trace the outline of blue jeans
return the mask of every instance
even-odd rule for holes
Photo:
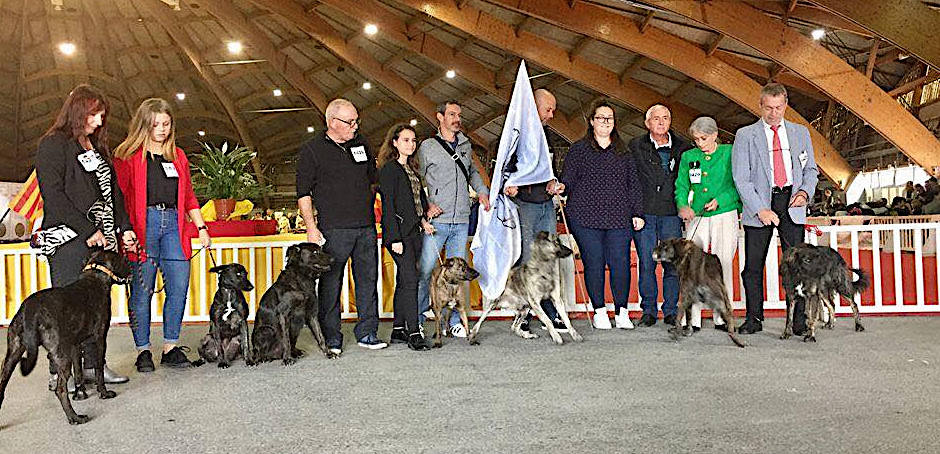
[[[645,227],[637,233],[636,245],[639,264],[639,291],[643,313],[655,316],[657,312],[657,303],[659,295],[659,286],[656,280],[656,270],[657,264],[652,258],[652,253],[657,244],[663,240],[681,237],[681,218],[674,216],[644,215]],[[674,266],[663,262],[662,291],[663,297],[662,312],[664,316],[676,315],[679,292],[679,279]]]
[[[537,234],[543,230],[551,234],[557,234],[557,219],[555,213],[554,204],[551,200],[541,203],[531,203],[518,200],[514,200],[520,220],[522,251],[518,264],[525,264],[531,256],[531,244]],[[541,306],[551,320],[558,318],[558,313],[548,298]]]
[[[630,272],[630,246],[634,234],[632,228],[620,229],[596,229],[582,226],[569,218],[569,226],[581,252],[581,257],[584,270],[585,284],[591,303],[596,310],[605,306],[604,290],[605,274],[605,265],[610,271],[610,286],[615,306],[615,313],[622,307],[626,308],[631,277]]]
[[[445,247],[445,254],[447,258],[454,257],[467,258],[468,224],[462,223],[455,224],[431,221],[436,231],[433,235],[424,235],[422,251],[419,265],[420,275],[418,283],[418,319],[419,325],[424,323],[425,318],[422,313],[430,309],[429,292],[429,284],[432,272],[439,263],[439,256],[441,249]],[[444,328],[460,324],[459,314],[455,311],[451,313],[449,323]]]
[[[189,284],[190,270],[189,257],[184,256],[178,228],[177,209],[162,210],[148,206],[146,225],[146,261],[131,264],[133,269],[129,307],[129,314],[134,341],[138,350],[150,349],[150,327],[151,319],[150,306],[158,267],[162,271],[166,299],[163,308],[163,327],[164,343],[174,344],[178,342],[186,301]]]

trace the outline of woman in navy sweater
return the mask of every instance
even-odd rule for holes
[[[583,138],[571,145],[565,159],[563,172],[559,179],[568,195],[567,210],[569,226],[581,252],[587,291],[594,308],[593,324],[600,329],[612,329],[604,299],[605,265],[610,271],[610,285],[615,305],[615,320],[618,328],[628,329],[633,328],[627,312],[627,300],[630,283],[630,246],[634,233],[644,227],[642,190],[639,186],[634,160],[628,155],[626,145],[617,132],[614,109],[607,101],[601,101],[594,106],[587,133]]]

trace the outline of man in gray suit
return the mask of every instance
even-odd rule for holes
[[[747,310],[745,321],[737,331],[743,335],[762,331],[764,293],[763,284],[764,266],[773,230],[777,229],[784,252],[793,246],[803,242],[807,203],[810,195],[815,193],[818,175],[810,134],[804,126],[783,120],[787,105],[787,93],[783,84],[771,83],[761,89],[760,105],[761,119],[755,123],[741,128],[737,132],[733,146],[732,165],[733,178],[743,204],[742,222],[745,233],[745,264],[741,275],[744,283]],[[794,316],[794,333],[805,331],[806,319],[802,301],[797,301]]]

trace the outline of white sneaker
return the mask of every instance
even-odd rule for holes
[[[619,311],[615,318],[616,327],[620,329],[634,329],[635,327],[629,317],[627,308],[621,307]]]
[[[607,310],[606,306],[601,308],[597,309],[596,308],[593,317],[593,323],[595,328],[599,329],[608,330],[612,328],[609,318],[607,314]]]
[[[449,330],[452,337],[459,338],[467,338],[467,333],[462,324],[458,324],[453,326]]]
[[[426,320],[435,320],[435,316],[433,310],[429,309],[422,313],[422,315],[424,315]]]

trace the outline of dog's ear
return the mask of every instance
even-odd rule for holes
[[[288,264],[296,262],[299,258],[300,252],[301,252],[301,248],[299,244],[291,245],[287,250],[286,256]]]
[[[210,268],[209,271],[211,273],[220,273],[230,266],[231,265],[221,265]]]

